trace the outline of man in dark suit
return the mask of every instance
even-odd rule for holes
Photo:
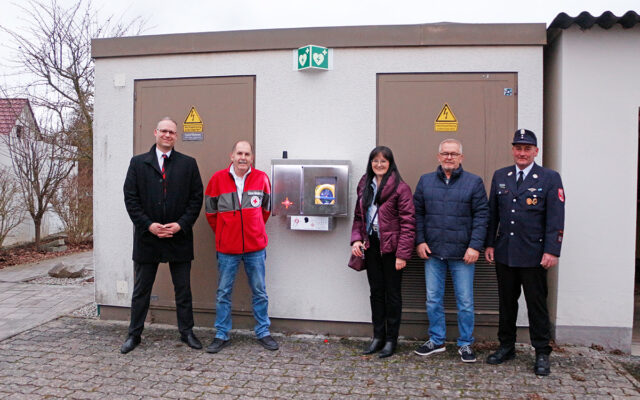
[[[536,375],[550,375],[550,323],[547,306],[547,269],[557,265],[563,239],[565,196],[560,176],[556,171],[538,166],[533,160],[538,153],[537,138],[532,131],[521,129],[515,132],[512,149],[515,165],[497,170],[493,176],[489,200],[490,216],[486,242],[485,256],[490,263],[495,261],[499,293],[499,349],[488,357],[488,364],[500,364],[515,357],[516,324],[521,285],[524,291],[528,311],[530,339],[536,353],[534,371]]]
[[[194,325],[190,284],[190,271],[193,258],[193,237],[192,228],[201,211],[203,196],[203,187],[197,164],[195,159],[175,151],[174,147],[177,137],[177,123],[171,119],[166,117],[159,121],[154,133],[156,143],[148,153],[134,156],[131,160],[124,185],[125,206],[135,228],[133,252],[134,270],[134,286],[131,308],[131,320],[127,339],[120,349],[123,354],[132,351],[141,341],[141,335],[149,306],[151,294],[159,263],[168,261],[174,287],[178,326],[182,341],[194,349],[201,349],[202,345],[192,331]]]

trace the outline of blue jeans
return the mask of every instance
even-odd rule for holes
[[[219,275],[216,302],[216,318],[215,323],[216,337],[225,340],[229,340],[229,332],[232,326],[231,303],[232,291],[239,263],[243,261],[245,270],[252,293],[252,302],[253,314],[256,321],[255,332],[257,337],[261,338],[270,335],[270,321],[268,315],[268,298],[265,283],[265,268],[266,250],[240,254],[231,254],[217,253]]]
[[[443,260],[432,257],[425,261],[425,275],[427,291],[427,300],[426,304],[429,323],[429,330],[430,340],[437,345],[444,344],[446,336],[446,326],[443,299],[444,299],[445,281],[447,269],[451,272],[452,281],[456,298],[458,313],[457,317],[460,336],[457,340],[457,346],[471,345],[474,341],[473,335],[474,323],[474,309],[473,284],[475,264],[466,264],[461,260]]]

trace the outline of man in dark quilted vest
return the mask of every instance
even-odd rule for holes
[[[463,362],[472,363],[477,360],[471,345],[473,344],[474,316],[473,285],[475,264],[483,247],[488,221],[488,205],[486,193],[482,179],[478,176],[463,170],[461,163],[464,157],[462,153],[462,143],[454,139],[446,139],[440,143],[437,156],[440,164],[434,172],[422,175],[413,194],[416,213],[416,248],[418,256],[425,260],[425,273],[427,297],[426,305],[429,322],[429,339],[414,352],[419,355],[426,356],[445,351],[446,326],[443,299],[447,269],[451,275],[457,304],[459,336],[457,340],[458,352]]]

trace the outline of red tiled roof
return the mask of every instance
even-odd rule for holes
[[[9,134],[16,123],[16,121],[22,112],[25,106],[29,106],[29,103],[27,99],[16,98],[12,99],[8,99],[0,99],[0,134]]]

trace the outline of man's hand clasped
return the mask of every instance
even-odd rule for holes
[[[182,229],[179,224],[175,222],[167,224],[153,223],[149,226],[149,231],[153,234],[160,238],[170,238],[179,231]]]

